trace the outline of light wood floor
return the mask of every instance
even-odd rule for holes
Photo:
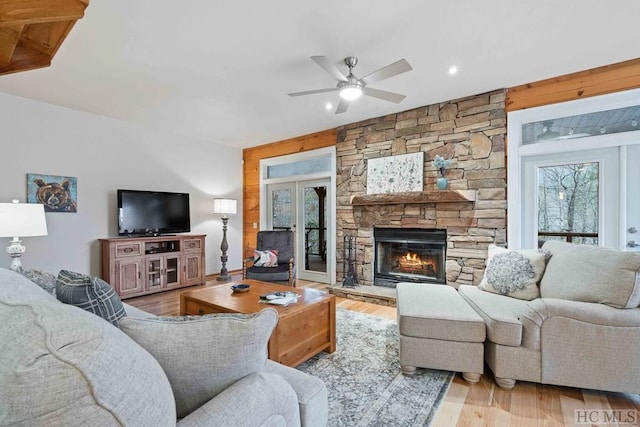
[[[474,385],[469,385],[457,374],[440,408],[432,425],[439,427],[459,426],[516,427],[534,426],[547,427],[575,425],[575,410],[593,409],[600,410],[635,410],[640,417],[640,395],[604,392],[523,382],[518,381],[513,390],[505,391],[496,385],[489,368],[485,366],[485,372],[480,382]],[[126,302],[148,312],[158,315],[179,315],[179,294],[186,289],[196,289],[197,286],[183,289],[129,299]],[[396,308],[383,306],[341,298],[337,298],[337,307],[392,319],[396,319]],[[297,285],[324,289],[325,285],[318,283],[299,280]],[[204,286],[215,286],[225,282],[210,281]],[[640,425],[640,419],[636,418],[635,423],[626,425]],[[241,276],[233,276],[235,280],[240,280]],[[616,424],[596,424],[600,425],[618,425]]]

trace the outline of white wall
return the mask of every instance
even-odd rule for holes
[[[21,259],[25,268],[41,268],[55,273],[63,268],[96,275],[100,275],[100,248],[97,239],[117,236],[116,209],[116,190],[120,188],[142,190],[185,192],[190,193],[192,234],[206,234],[206,274],[212,274],[220,271],[220,247],[222,228],[221,219],[212,214],[213,198],[223,196],[237,199],[239,213],[230,219],[228,235],[229,247],[228,270],[242,268],[242,150],[214,143],[167,134],[124,122],[0,93],[0,203],[16,199],[26,202],[26,173],[72,176],[78,179],[78,213],[46,213],[49,236],[23,238],[27,250]],[[0,267],[8,267],[10,259],[4,250],[10,239],[0,237]]]

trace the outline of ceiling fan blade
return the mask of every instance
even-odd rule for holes
[[[328,88],[324,89],[321,89],[306,91],[292,93],[288,93],[288,95],[293,97],[313,94],[331,92],[336,91],[339,89],[337,88]]]
[[[349,104],[349,103],[347,100],[340,98],[340,101],[335,112],[335,114],[340,114],[346,112],[348,108]]]
[[[407,96],[400,94],[396,93],[372,88],[366,87],[362,90],[364,94],[370,96],[396,103],[400,103]]]
[[[371,83],[385,79],[408,71],[412,70],[411,66],[405,59],[401,59],[401,60],[375,71],[360,79],[362,81],[367,85]]]
[[[342,81],[348,81],[346,76],[342,73],[332,64],[330,62],[327,57],[323,56],[313,56],[310,58],[337,80]]]

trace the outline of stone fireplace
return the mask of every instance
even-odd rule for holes
[[[374,285],[394,287],[399,282],[421,282],[445,284],[446,230],[436,229],[399,228],[388,228],[376,227],[373,232],[375,253],[374,258],[374,274],[373,281]]]
[[[433,263],[436,275],[424,265],[429,261],[413,259],[413,253],[403,268],[407,273],[402,281],[416,274],[426,281],[444,282],[457,288],[461,284],[478,284],[482,278],[489,243],[505,243],[506,219],[506,175],[504,142],[506,134],[505,91],[501,90],[432,105],[339,127],[336,147],[337,157],[337,283],[342,284],[344,252],[342,246],[345,236],[353,236],[357,239],[356,267],[360,293],[375,283],[374,276],[385,257],[374,242],[376,230],[383,228],[394,230],[441,230],[445,237],[445,255]],[[423,151],[425,154],[423,192],[389,194],[367,194],[367,163],[369,159]],[[436,154],[453,161],[445,173],[450,183],[447,190],[436,190],[437,170],[430,163]],[[395,275],[400,265],[396,263],[386,267],[386,275]],[[410,268],[412,263],[423,266],[420,275]],[[396,255],[403,250],[397,247],[391,251]],[[425,247],[423,252],[428,252],[435,248]]]

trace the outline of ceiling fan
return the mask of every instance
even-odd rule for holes
[[[324,56],[313,56],[310,58],[326,71],[333,77],[338,80],[336,87],[332,88],[321,89],[291,93],[287,94],[291,97],[329,92],[339,91],[340,97],[340,101],[335,112],[336,115],[347,111],[350,101],[357,99],[363,94],[396,103],[402,102],[406,95],[368,87],[369,84],[412,70],[411,65],[404,59],[400,60],[371,73],[359,79],[352,72],[358,61],[356,57],[348,57],[343,60],[349,69],[349,74],[346,76],[341,72]]]

